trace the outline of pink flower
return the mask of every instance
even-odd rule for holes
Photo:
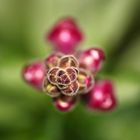
[[[112,81],[108,80],[100,80],[96,82],[93,88],[89,93],[87,96],[88,96],[87,100],[86,101],[87,106],[91,109],[94,110],[106,111],[111,110],[115,108],[117,103],[116,104],[116,99],[114,91],[114,87],[113,86]]]
[[[53,97],[59,96],[61,94],[68,96],[71,96],[76,95],[82,93],[86,93],[93,85],[93,80],[94,78],[90,72],[88,74],[84,69],[80,69],[79,64],[77,60],[74,56],[70,55],[66,55],[59,58],[58,59],[56,64],[48,70],[47,75],[44,81],[44,87],[43,85],[44,92],[49,93],[47,94]],[[49,66],[49,63],[48,64]]]
[[[50,31],[47,36],[48,40],[54,45],[56,51],[59,51],[66,54],[73,53],[75,50],[76,45],[83,40],[83,35],[81,31],[77,25],[74,19],[69,17],[65,17],[67,18],[64,18],[57,22],[54,26]]]
[[[45,66],[43,61],[35,61],[31,63],[26,65],[26,67],[25,65],[22,71],[22,76],[25,81],[32,86],[40,90],[42,90],[42,85],[45,75],[45,70],[46,72]]]
[[[91,48],[86,50],[82,52],[81,52],[80,56],[79,61],[81,65],[82,66],[89,70],[90,70],[95,73],[96,72],[97,72],[102,68],[102,64],[105,59],[105,55],[102,49],[96,48]]]
[[[92,48],[82,51],[76,51],[76,47],[83,39],[83,34],[73,18],[67,17],[58,21],[52,28],[47,35],[47,39],[52,43],[55,51],[51,54],[44,60],[40,61],[35,61],[25,66],[22,71],[22,74],[24,81],[33,87],[40,90],[46,94],[53,98],[53,103],[56,108],[60,111],[64,112],[69,111],[74,108],[77,101],[80,96],[84,98],[87,107],[92,110],[107,111],[111,110],[115,108],[117,103],[112,82],[109,80],[96,80],[95,82],[95,77],[100,70],[102,69],[102,65],[105,59],[105,54],[103,50],[99,48]]]

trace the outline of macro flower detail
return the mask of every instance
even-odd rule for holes
[[[53,67],[49,69],[45,78],[43,87],[44,91],[48,93],[48,95],[53,96],[53,97],[59,95],[57,92],[59,91],[62,94],[69,96],[77,95],[78,93],[87,92],[85,91],[90,89],[93,83],[93,78],[92,78],[89,80],[88,81],[89,75],[82,69],[80,69],[79,64],[75,57],[71,55],[64,55],[66,56],[62,56],[57,62],[59,62]],[[52,88],[48,88],[48,86],[52,86]],[[53,94],[56,93],[55,95]],[[47,83],[49,84],[46,84]],[[50,90],[51,89],[53,90]]]
[[[80,85],[79,89],[79,93],[84,94],[88,93],[92,88],[94,84],[94,78],[92,77],[94,77],[91,72],[87,72],[86,70],[82,69],[81,68],[78,76],[78,81]]]
[[[23,68],[22,72],[22,76],[25,82],[35,88],[39,90],[45,94],[51,97],[54,105],[56,109],[62,112],[70,111],[75,107],[77,102],[81,99],[85,101],[85,106],[91,110],[106,111],[111,110],[115,108],[117,103],[113,84],[111,80],[105,80],[98,78],[98,72],[102,69],[105,58],[105,54],[103,49],[95,47],[89,48],[85,50],[76,50],[77,46],[83,39],[83,34],[74,19],[70,17],[66,17],[58,21],[54,26],[47,34],[47,38],[52,44],[54,52],[48,56],[44,59],[40,61],[34,61]]]

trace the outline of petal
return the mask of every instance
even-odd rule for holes
[[[57,67],[53,67],[55,68],[50,69],[47,74],[47,79],[48,77],[49,82],[55,85],[57,84],[57,74],[59,70],[59,68]]]
[[[92,88],[94,84],[94,79],[91,73],[90,72],[86,72],[84,69],[80,69],[78,77],[79,87],[80,85],[78,93],[82,93],[83,94],[89,92]]]
[[[50,83],[49,82],[47,78],[44,80],[43,87],[43,91],[48,95],[52,97],[58,97],[60,94],[60,92],[58,88],[56,87],[58,86],[53,85]]]
[[[79,89],[79,83],[77,81],[72,83],[65,89],[61,90],[62,94],[69,96],[71,96],[76,95]]]
[[[60,69],[57,74],[56,76],[57,78],[57,84],[64,85],[68,85],[72,82],[71,81],[68,75],[65,70],[61,69]]]
[[[58,84],[57,86],[60,90],[65,89],[70,85],[66,85]]]
[[[66,69],[66,71],[71,81],[72,82],[76,80],[77,78],[77,71],[72,67],[70,67]]]
[[[75,57],[71,55],[67,55],[63,56],[60,60],[59,65],[59,67],[66,69],[64,68],[70,67],[74,67],[78,68],[79,66],[79,64]]]

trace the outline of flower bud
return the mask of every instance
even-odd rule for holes
[[[83,37],[81,30],[79,29],[74,19],[73,19],[69,17],[62,19],[55,24],[53,28],[52,28],[48,34],[48,37],[47,37],[50,42],[54,45],[55,49],[56,50],[66,54],[72,53],[75,49],[76,45],[81,41],[82,41]]]
[[[63,95],[61,96],[60,96],[56,98],[54,98],[54,104],[57,109],[62,112],[66,112],[72,110],[74,107],[76,103],[77,99],[77,97],[73,96],[67,96]]]
[[[89,93],[88,94],[86,102],[88,107],[89,108],[93,110],[108,111],[114,109],[116,106],[116,98],[114,94],[114,90],[112,82],[108,80],[99,80],[101,81],[97,81],[94,86],[91,92]]]
[[[93,72],[97,72],[102,68],[102,64],[105,58],[105,54],[104,54],[103,50],[102,50],[98,48],[91,48],[82,52],[81,53],[79,60],[80,66],[81,66]]]
[[[45,68],[44,62],[42,61],[35,61],[27,65],[23,68],[22,73],[23,78],[27,83],[40,90],[42,90],[42,85],[45,74],[46,69]]]

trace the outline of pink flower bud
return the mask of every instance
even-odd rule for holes
[[[100,80],[102,81],[97,81],[94,86],[91,92],[89,94],[88,92],[86,103],[87,101],[87,106],[91,109],[95,110],[106,111],[114,109],[116,106],[116,99],[114,94],[114,90],[112,82],[108,80]]]
[[[44,79],[45,73],[45,67],[43,61],[34,61],[34,62],[27,65],[23,68],[22,73],[23,78],[27,83],[40,90],[42,90],[42,84]]]
[[[48,36],[47,36],[49,41],[54,45],[55,49],[56,50],[66,54],[72,53],[75,49],[76,45],[81,41],[82,41],[83,37],[83,35],[81,31],[78,27],[74,19],[73,19],[69,17],[62,19],[55,24],[53,28],[52,28],[48,34]]]
[[[60,111],[65,112],[69,111],[73,109],[76,103],[77,99],[77,97],[75,96],[67,96],[63,95],[61,96],[60,96],[56,98],[54,98],[54,104],[56,108]]]
[[[102,63],[105,58],[105,54],[104,54],[103,50],[102,50],[98,48],[91,48],[82,52],[81,53],[79,60],[81,66],[87,68],[87,69],[93,71],[91,72],[96,72],[100,70],[102,66]]]

